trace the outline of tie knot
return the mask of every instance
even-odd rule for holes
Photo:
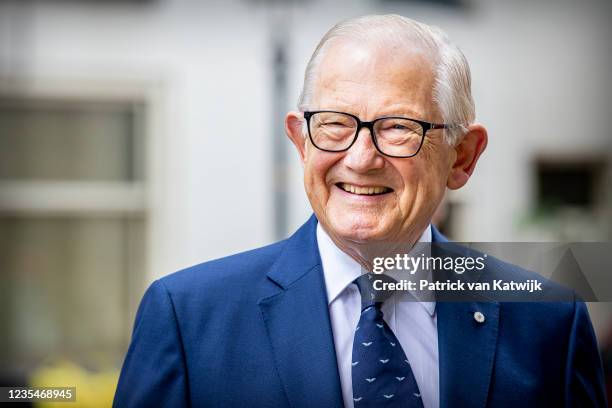
[[[397,282],[392,278],[383,274],[378,274],[368,273],[360,276],[353,281],[357,286],[361,295],[362,311],[369,307],[374,306],[379,309],[384,301],[388,299],[394,292],[387,290],[382,290],[383,283]]]

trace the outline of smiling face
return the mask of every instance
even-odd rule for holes
[[[300,113],[292,112],[287,115],[287,132],[298,149],[304,165],[304,182],[307,195],[319,221],[334,241],[342,247],[379,242],[403,242],[414,243],[428,224],[443,195],[457,155],[455,148],[445,143],[443,130],[428,130],[420,153],[410,158],[392,158],[381,155],[375,148],[369,130],[362,128],[355,143],[345,152],[326,152],[318,149],[302,134]],[[332,45],[326,51],[319,65],[312,98],[309,102],[309,110],[332,110],[350,113],[367,122],[382,116],[401,116],[442,124],[442,119],[433,101],[434,76],[431,63],[425,54],[420,52],[390,52],[378,50],[374,47],[347,42]]]

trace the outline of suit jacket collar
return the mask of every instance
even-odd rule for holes
[[[450,241],[442,234],[438,231],[436,227],[432,224],[431,226],[432,232],[432,243],[446,243]]]
[[[276,366],[290,407],[311,407],[315,406],[342,407],[343,403],[327,300],[324,279],[316,242],[316,219],[313,215],[286,243],[282,253],[268,273],[268,278],[277,286],[271,292],[267,290],[259,305],[271,344]]]
[[[295,282],[321,263],[317,247],[316,236],[316,226],[318,221],[313,214],[306,223],[292,236],[287,240],[282,253],[268,273],[268,278],[277,284],[283,289],[288,289]]]

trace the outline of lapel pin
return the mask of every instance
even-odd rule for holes
[[[485,322],[485,318],[484,314],[479,311],[475,312],[474,312],[473,316],[475,321],[479,323],[483,323]]]

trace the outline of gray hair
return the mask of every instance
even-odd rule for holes
[[[434,80],[433,99],[441,114],[445,123],[456,125],[446,131],[446,141],[451,144],[457,143],[466,130],[465,126],[475,121],[475,108],[471,93],[471,75],[467,60],[459,48],[451,42],[441,29],[395,14],[365,16],[340,22],[330,29],[320,41],[309,61],[305,71],[303,87],[298,102],[298,109],[302,111],[307,110],[313,96],[316,71],[327,48],[336,41],[344,39],[368,44],[375,43],[391,48],[391,46],[399,46],[405,49],[414,49],[415,45],[428,54],[432,60],[435,76]]]

